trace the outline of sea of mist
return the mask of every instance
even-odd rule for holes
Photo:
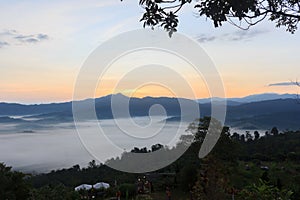
[[[96,158],[86,149],[86,145],[93,146],[93,145],[103,147],[101,152],[96,152],[108,159],[119,156],[121,151],[129,151],[135,147],[151,147],[151,145],[159,143],[171,147],[177,144],[181,134],[186,134],[188,123],[182,124],[178,122],[166,123],[159,117],[150,119],[147,117],[139,117],[131,119],[119,119],[116,124],[116,120],[87,121],[76,123],[64,123],[39,126],[35,129],[30,129],[14,124],[0,124],[0,162],[4,162],[6,165],[11,166],[16,170],[20,170],[24,172],[37,173],[46,172],[58,169],[71,167],[77,163],[82,167],[86,167],[89,161]],[[98,135],[103,134],[120,149],[120,152],[112,151],[106,141],[98,140]],[[78,132],[85,137],[83,143],[79,136]]]

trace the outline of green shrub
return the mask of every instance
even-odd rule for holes
[[[121,196],[124,197],[134,197],[136,194],[136,188],[135,184],[124,184],[120,185],[119,189],[121,193]]]
[[[136,198],[136,200],[154,200],[150,197],[152,196],[146,195],[138,195]]]

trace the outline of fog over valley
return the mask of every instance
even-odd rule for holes
[[[66,167],[70,167],[76,164],[83,166],[87,166],[88,162],[95,158],[89,154],[80,140],[79,136],[73,123],[63,123],[53,126],[43,127],[42,129],[34,130],[29,130],[17,129],[15,124],[1,124],[0,129],[0,157],[2,161],[12,166],[16,169],[28,172],[36,171],[37,172],[43,172]],[[172,123],[164,124],[158,116],[152,123],[157,125],[151,127],[147,126],[146,130],[131,136],[123,133],[115,124],[115,120],[102,120],[100,123],[101,127],[109,140],[119,147],[120,152],[114,152],[109,149],[99,153],[108,159],[114,157],[120,156],[122,151],[129,151],[135,147],[151,147],[151,145],[159,143],[170,146],[174,146],[178,140],[181,134],[186,134],[185,130],[188,124],[184,124],[181,128],[178,123]],[[97,140],[97,135],[101,134],[97,121],[90,121],[77,124],[78,130],[88,135],[86,143],[90,146],[106,145],[106,141],[101,141]],[[146,117],[135,118],[137,126],[141,127],[149,123],[149,119]],[[129,119],[122,119],[120,123],[129,125],[125,126],[126,131],[133,130],[134,133],[138,127],[130,125]],[[147,139],[137,138],[137,136],[144,137],[151,137]],[[162,129],[156,129],[162,126]],[[154,133],[154,136],[149,135]]]

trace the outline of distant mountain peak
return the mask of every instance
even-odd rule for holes
[[[212,101],[222,101],[227,100],[228,103],[232,105],[236,104],[247,103],[262,101],[274,100],[279,99],[288,99],[297,98],[297,95],[295,94],[291,94],[285,93],[287,94],[269,93],[262,93],[260,94],[254,94],[243,97],[235,98],[226,98],[214,97],[210,98],[198,99],[198,102],[201,103],[209,103]]]
[[[123,97],[130,98],[122,93],[114,93],[116,94],[112,94],[112,96],[121,97]]]

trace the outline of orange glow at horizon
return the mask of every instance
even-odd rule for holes
[[[13,87],[0,88],[1,95],[0,102],[7,102],[30,103],[40,103],[59,102],[72,101],[73,93],[73,86],[55,87],[30,87],[25,85],[21,86],[14,85]],[[115,91],[113,88],[108,88],[101,90],[101,93],[96,93],[94,97],[85,97],[88,98],[96,98],[112,94],[121,93],[126,96],[133,97],[141,98],[149,96],[156,97],[174,97],[189,98],[193,99],[194,97],[188,95],[181,95],[179,96],[162,87],[154,86],[150,86],[146,86],[136,89],[127,89]],[[288,93],[296,94],[299,92],[299,88],[295,87],[266,87],[268,86],[252,88],[254,87],[241,87],[237,86],[226,87],[225,83],[225,96],[228,98],[238,97],[242,97],[247,96],[253,94],[268,93],[272,92],[281,94]],[[207,98],[212,97],[207,90],[198,88],[199,89],[194,89],[196,98]]]
[[[59,73],[54,70],[48,73],[42,73],[41,76],[38,72],[30,73],[15,73],[15,79],[9,79],[7,76],[0,80],[0,102],[35,103],[42,103],[59,102],[72,101],[73,97],[74,85],[78,71],[62,69]],[[77,100],[99,97],[117,93],[121,93],[127,96],[142,98],[147,96],[160,97],[168,97],[197,98],[206,98],[213,97],[210,93],[202,77],[196,77],[192,72],[186,72],[183,79],[189,82],[192,91],[186,91],[184,87],[182,88],[181,84],[172,79],[173,76],[166,71],[160,71],[158,82],[164,79],[171,84],[170,88],[177,89],[175,93],[165,89],[161,88],[156,85],[147,85],[141,88],[136,88],[137,84],[145,79],[144,77],[146,73],[149,80],[157,79],[157,75],[149,70],[141,76],[139,71],[132,71],[132,75],[127,77],[117,88],[116,85],[119,80],[119,76],[112,72],[108,76],[103,78],[103,84],[100,91],[97,87],[94,94],[88,96],[84,96],[80,99],[74,99]],[[267,93],[277,93],[282,94],[287,93],[296,94],[300,92],[300,88],[296,86],[285,86],[269,87],[270,80],[259,79],[251,82],[253,75],[249,74],[242,74],[242,75],[227,73],[221,73],[223,80],[225,92],[225,97],[229,98],[236,97],[242,97],[254,94]],[[271,82],[279,82],[285,80],[279,79]],[[117,66],[116,70],[121,68]]]

